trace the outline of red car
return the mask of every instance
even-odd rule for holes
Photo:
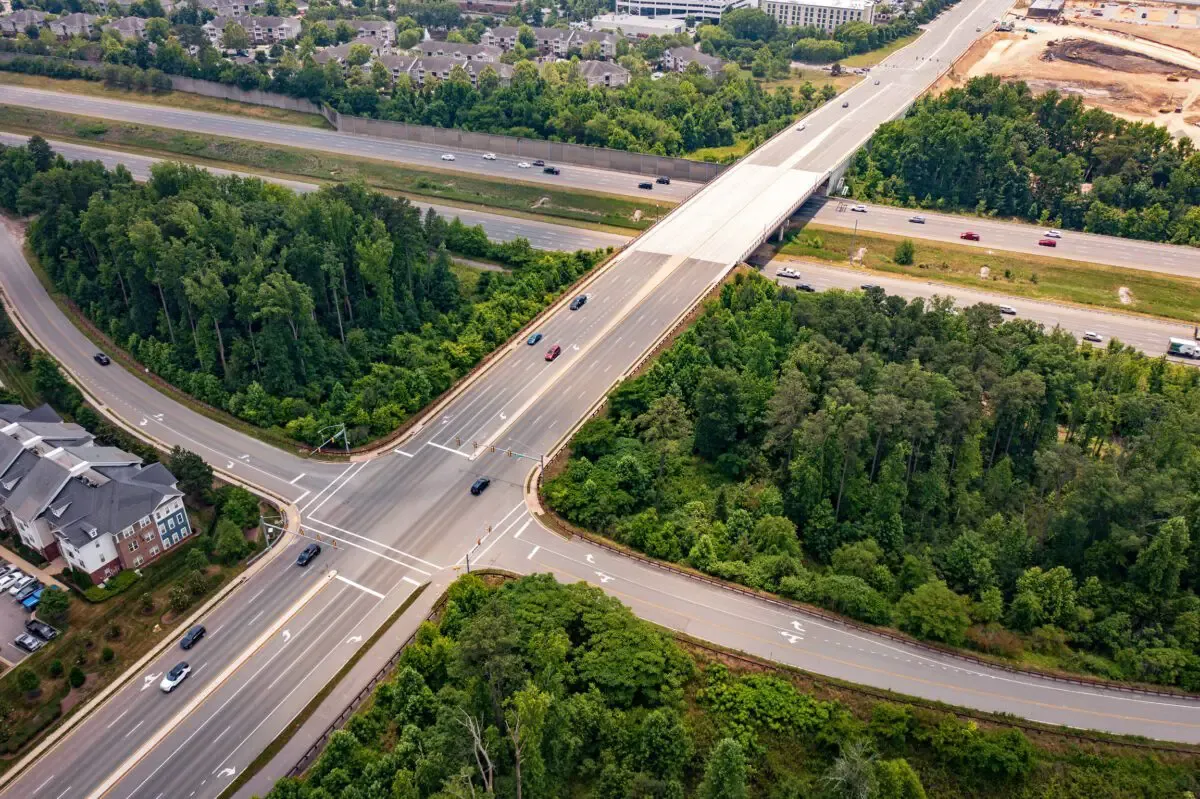
[[[545,361],[554,361],[561,353],[561,346],[556,344],[547,351],[545,355]]]
[[[980,237],[978,233],[968,231],[961,234],[960,239],[972,241],[979,241]]]
[[[1050,238],[1041,238],[1038,243],[1039,246],[1050,247],[1056,247],[1057,243],[1054,239]]]

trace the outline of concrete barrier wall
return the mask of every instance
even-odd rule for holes
[[[180,76],[170,75],[173,90],[229,100],[236,102],[265,106],[311,114],[322,114],[321,107],[306,99],[258,90],[244,90],[232,85]]]

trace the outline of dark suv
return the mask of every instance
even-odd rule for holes
[[[315,543],[309,543],[297,558],[297,565],[303,567],[308,565],[321,551],[320,545]]]
[[[203,625],[197,625],[188,630],[181,640],[180,644],[182,649],[187,650],[191,649],[199,640],[205,636],[206,630]]]
[[[580,295],[573,299],[569,306],[570,310],[575,311],[583,307],[587,300],[587,295]]]
[[[486,477],[479,477],[472,485],[470,489],[470,493],[475,496],[480,495],[483,491],[487,489],[490,484],[490,479]]]
[[[560,175],[560,169],[556,167],[552,166],[547,166],[543,168],[543,173],[553,175]]]
[[[670,185],[671,181],[670,177],[666,176],[658,176],[655,182],[661,185]]]
[[[58,634],[58,630],[48,624],[39,620],[30,619],[25,621],[24,625],[27,632],[45,641],[53,640]]]

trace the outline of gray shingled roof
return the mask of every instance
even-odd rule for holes
[[[51,504],[51,510],[65,506],[62,515],[50,520],[77,549],[93,539],[88,530],[94,529],[100,533],[117,532],[151,514],[163,501],[182,494],[170,485],[165,486],[156,480],[146,481],[138,473],[148,470],[136,470],[131,474],[123,475],[124,479],[114,479],[94,488],[79,480],[71,480]]]
[[[53,461],[41,458],[18,484],[5,504],[15,518],[27,524],[33,521],[55,497],[71,477],[69,471]]]

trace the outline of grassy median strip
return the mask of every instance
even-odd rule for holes
[[[196,94],[175,91],[157,92],[145,92],[111,87],[102,82],[79,79],[60,79],[14,72],[0,71],[0,83],[107,99],[237,116],[250,117],[260,120],[333,130],[324,116],[265,106],[255,105]]]
[[[0,104],[0,129],[86,143],[101,144],[158,156],[180,156],[221,166],[236,166],[320,180],[344,182],[358,180],[369,186],[426,198],[529,213],[637,230],[644,229],[671,209],[673,204],[541,186],[429,169],[415,169],[390,162],[259,143],[110,120]]]
[[[430,583],[423,583],[405,601],[343,665],[339,670],[266,748],[262,750],[220,795],[217,799],[226,799],[233,796],[252,778],[276,756],[359,661],[392,627],[426,590]]]
[[[1200,280],[1057,258],[1016,253],[913,239],[914,249],[912,265],[897,264],[894,258],[898,244],[907,237],[850,231],[810,223],[793,234],[791,240],[779,251],[783,254],[846,265],[851,250],[866,249],[861,266],[874,270],[939,281],[970,288],[1042,300],[1074,303],[1194,323],[1200,321]]]

